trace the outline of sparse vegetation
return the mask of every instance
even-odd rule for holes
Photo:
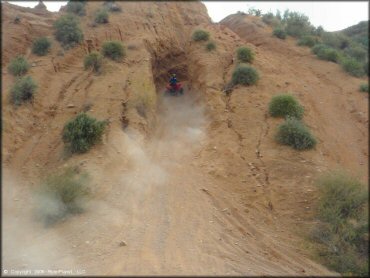
[[[80,173],[78,168],[69,167],[61,172],[47,176],[36,191],[36,195],[38,207],[38,214],[45,223],[49,225],[54,223],[70,214],[79,213],[83,211],[83,201],[90,195],[91,191],[88,185],[89,179],[87,173]]]
[[[280,22],[274,15],[273,13],[267,13],[262,16],[262,21],[267,24],[273,26],[277,26]]]
[[[85,70],[91,68],[96,72],[100,72],[100,71],[102,64],[102,60],[103,58],[101,54],[95,51],[94,51],[89,54],[86,55],[84,59],[84,66]]]
[[[46,55],[49,51],[51,44],[50,40],[46,37],[41,37],[34,40],[32,47],[32,52],[37,55],[42,56]]]
[[[106,9],[101,9],[97,11],[95,17],[95,22],[100,24],[104,24],[109,22],[109,18],[108,20],[109,15]]]
[[[259,78],[259,74],[258,73],[253,67],[246,65],[239,65],[234,71],[232,75],[232,82],[235,86],[236,84],[249,85],[255,85]]]
[[[283,25],[284,23],[286,33],[291,36],[297,38],[307,35],[311,33],[313,29],[313,27],[310,22],[308,17],[306,15],[296,12],[289,12],[288,10],[284,12]]]
[[[11,61],[8,67],[8,71],[14,76],[20,76],[26,74],[30,67],[29,63],[27,61],[24,56],[18,55],[20,56],[18,56],[12,60]]]
[[[78,43],[80,43],[83,39],[83,34],[79,26],[79,23],[77,18],[71,14],[66,14],[68,15],[61,16],[54,24],[56,41],[57,39],[64,46],[73,46]]]
[[[63,131],[63,140],[67,145],[72,153],[82,153],[86,152],[95,144],[100,141],[106,125],[106,121],[99,121],[92,117],[91,117],[84,113],[80,113],[80,114],[66,124]]]
[[[312,53],[317,55],[322,49],[328,48],[329,47],[321,43],[317,43],[319,44],[315,44],[312,49],[311,48]]]
[[[276,27],[273,31],[273,35],[280,39],[286,39],[286,35],[287,35],[284,29],[280,27]]]
[[[298,119],[301,119],[303,115],[304,111],[303,107],[302,107],[294,97],[294,96],[287,94],[280,94],[282,95],[277,95],[272,98],[269,105],[269,112],[271,116],[276,117],[294,117]]]
[[[114,1],[105,1],[103,5],[110,11],[113,12],[121,12],[122,10],[120,6]]]
[[[208,40],[210,36],[209,32],[208,32],[204,30],[198,29],[199,30],[195,30],[192,35],[192,39],[195,41],[206,41]]]
[[[246,47],[241,47],[237,49],[237,56],[238,60],[243,62],[252,63],[254,59],[254,54],[250,48]]]
[[[85,2],[83,1],[69,1],[66,8],[67,12],[75,14],[79,16],[84,16],[86,14],[85,9]]]
[[[293,117],[287,117],[284,123],[278,127],[278,131],[276,135],[276,140],[281,144],[288,145],[298,150],[302,150],[309,149],[313,148],[316,144],[316,139],[312,135],[306,126],[299,120]]]
[[[208,42],[206,45],[206,49],[207,51],[211,51],[216,49],[216,44],[213,42]]]
[[[369,84],[368,83],[364,83],[360,85],[360,90],[361,92],[365,92],[369,93]]]
[[[337,63],[339,60],[340,59],[340,55],[338,51],[332,48],[327,47],[323,47],[318,51],[317,55],[320,59],[330,61]]]
[[[103,56],[108,57],[113,60],[118,61],[120,60],[126,55],[125,50],[125,49],[122,43],[118,41],[106,41],[108,42],[104,42],[102,46],[102,52]]]
[[[10,100],[12,104],[18,105],[22,104],[24,102],[31,100],[36,92],[37,86],[36,84],[30,76],[25,76],[27,77],[22,77],[16,80],[15,84],[13,86],[10,91]]]
[[[300,46],[305,46],[312,47],[316,44],[317,40],[316,38],[310,35],[306,35],[304,36],[303,36],[299,39],[297,44]]]
[[[361,77],[365,75],[364,69],[362,64],[355,59],[353,58],[344,58],[341,62],[343,69],[351,75],[357,77]]]
[[[353,177],[342,172],[337,171],[328,174],[320,178],[317,182],[320,196],[316,213],[319,223],[315,225],[311,232],[311,238],[320,245],[317,246],[317,254],[322,262],[331,269],[336,271],[344,275],[367,276],[369,271],[368,256],[368,194],[366,186]]]
[[[366,60],[368,55],[366,49],[358,44],[354,45],[352,45],[348,48],[346,48],[344,52],[349,56],[355,59],[360,62]]]

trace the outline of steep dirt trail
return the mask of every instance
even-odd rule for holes
[[[105,186],[96,192],[94,200],[90,201],[84,214],[74,216],[50,228],[45,229],[40,222],[34,221],[34,211],[25,212],[27,207],[34,207],[29,190],[24,187],[19,189],[26,192],[8,194],[10,200],[14,200],[14,196],[22,199],[14,205],[10,201],[6,206],[9,210],[12,206],[13,213],[7,210],[5,221],[8,246],[6,265],[25,269],[29,266],[42,268],[73,269],[74,274],[86,272],[86,274],[159,275],[218,275],[223,274],[248,275],[300,273],[310,265],[307,274],[323,271],[319,266],[303,258],[291,260],[296,251],[293,246],[277,239],[284,237],[284,231],[280,231],[269,223],[265,223],[265,214],[252,204],[248,206],[257,210],[246,218],[239,213],[240,209],[238,202],[220,190],[220,181],[207,173],[201,163],[197,162],[199,155],[208,143],[207,130],[209,123],[204,113],[204,106],[195,93],[179,97],[160,98],[156,132],[149,138],[142,137],[140,133],[116,131],[109,138],[114,148],[120,152],[120,158],[113,162],[117,167],[109,167],[108,161],[103,162],[104,176],[97,174],[94,181]],[[119,246],[120,241],[126,242],[126,246]],[[22,252],[8,251],[11,247],[13,251],[19,248]]]

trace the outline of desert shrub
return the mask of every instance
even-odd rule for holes
[[[350,44],[350,38],[349,38],[345,35],[339,33],[325,32],[324,32],[321,37],[322,39],[323,44],[324,44],[337,49],[343,49],[347,48]]]
[[[285,30],[281,27],[276,27],[273,31],[273,35],[280,39],[284,39],[286,38],[286,34]]]
[[[8,67],[8,71],[14,76],[20,76],[25,74],[29,70],[30,66],[24,56],[19,55],[10,61],[10,63]]]
[[[307,35],[303,36],[299,39],[297,44],[300,46],[304,46],[313,47],[317,41],[316,38],[310,35]]]
[[[55,34],[56,40],[57,40],[62,43],[63,46],[72,46],[77,43],[81,42],[83,39],[83,34],[79,26],[78,19],[74,16],[72,14],[68,14],[63,16],[62,16],[54,22]]]
[[[318,26],[316,29],[315,27],[312,33],[314,35],[320,37],[323,35],[324,31],[323,27],[322,26]]]
[[[262,21],[267,24],[273,26],[277,26],[280,22],[281,21],[277,19],[273,14],[274,13],[269,12],[269,13],[263,15],[262,17]]]
[[[360,62],[367,59],[368,55],[368,53],[365,48],[362,47],[358,45],[353,45],[348,48],[345,49],[345,53],[349,56],[355,59]]]
[[[247,85],[251,85],[256,84],[259,78],[259,74],[258,73],[253,67],[246,65],[239,65],[234,71],[232,75],[232,82],[234,85],[238,84]]]
[[[80,16],[84,16],[86,14],[85,9],[85,2],[79,1],[69,1],[66,8],[67,12],[69,12]]]
[[[364,83],[360,85],[360,91],[363,92],[369,92],[369,84],[368,83]]]
[[[260,15],[261,17],[262,11],[260,9],[250,8],[248,10],[248,14],[250,15],[254,15],[259,17]]]
[[[326,47],[327,48],[323,48],[318,51],[317,55],[320,59],[330,61],[337,63],[339,61],[340,57],[340,55],[338,51],[332,48]]]
[[[15,84],[13,86],[10,91],[10,102],[16,105],[20,105],[23,102],[31,100],[36,92],[37,86],[36,84],[30,76],[25,76],[27,77],[22,77],[16,80]]]
[[[125,49],[121,42],[117,41],[106,41],[108,42],[104,42],[102,46],[102,52],[103,56],[108,57],[113,60],[115,60],[117,61],[121,59],[125,56]]]
[[[352,58],[344,58],[341,62],[343,69],[351,75],[357,77],[362,77],[364,74],[365,76],[364,68],[362,64],[356,60]]]
[[[254,59],[254,54],[250,48],[246,47],[241,47],[237,49],[237,57],[239,61],[251,63]]]
[[[302,150],[309,149],[314,147],[316,143],[316,139],[313,137],[308,129],[302,122],[295,118],[291,117],[287,117],[284,123],[278,127],[278,131],[276,135],[276,140],[281,144],[288,145],[298,150]]]
[[[319,199],[316,211],[316,215],[320,222],[315,225],[311,233],[311,238],[320,244],[317,248],[321,259],[325,265],[332,269],[345,275],[366,276],[369,270],[368,259],[368,194],[366,186],[362,184],[359,180],[343,172],[336,171],[325,175],[318,179],[317,183],[319,191]]]
[[[99,121],[91,117],[84,113],[80,113],[80,114],[66,124],[63,131],[63,140],[67,145],[72,153],[82,153],[86,152],[95,144],[100,141],[106,125],[106,121]]]
[[[32,47],[32,52],[40,56],[46,55],[50,49],[51,43],[49,39],[45,37],[41,37],[34,40]]]
[[[364,64],[364,72],[365,72],[368,77],[369,75],[369,63],[367,60]]]
[[[328,46],[324,44],[320,43],[316,44],[312,47],[311,51],[313,51],[311,52],[317,55],[322,49],[324,49],[328,48]]]
[[[89,179],[87,173],[80,173],[79,169],[70,167],[62,171],[52,174],[48,176],[42,181],[40,186],[35,190],[35,197],[37,198],[38,210],[38,214],[46,224],[52,224],[56,222],[69,214],[79,213],[83,211],[83,202],[91,193],[90,189],[88,185]]]
[[[216,49],[216,44],[213,42],[208,42],[206,45],[206,50],[211,51],[215,49]]]
[[[113,12],[121,12],[122,10],[120,6],[119,7],[115,1],[105,1],[103,5],[110,11]]]
[[[109,17],[108,13],[106,9],[101,9],[97,11],[95,15],[95,22],[101,24],[107,23],[109,22],[108,17]]]
[[[288,116],[298,118],[296,119],[301,119],[303,115],[304,111],[303,107],[302,107],[294,97],[294,96],[287,94],[280,94],[282,95],[277,95],[273,97],[272,98],[269,105],[269,112],[271,116],[276,117],[284,117]]]
[[[301,37],[301,36],[309,34],[313,29],[313,28],[310,23],[309,19],[306,15],[296,12],[288,12],[284,15],[284,19],[283,21],[285,25],[285,30],[287,34],[293,37]]]
[[[85,70],[91,68],[96,72],[100,72],[100,71],[102,64],[102,58],[103,58],[101,54],[95,51],[94,51],[89,54],[86,55],[84,59],[84,66]]]
[[[208,40],[210,36],[209,32],[208,32],[204,30],[198,29],[199,30],[195,30],[192,35],[192,39],[195,41],[206,41]]]

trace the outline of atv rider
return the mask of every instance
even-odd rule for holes
[[[169,82],[171,86],[175,91],[177,87],[177,81],[176,74],[172,74],[171,78]]]

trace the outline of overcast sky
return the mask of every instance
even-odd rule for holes
[[[368,20],[369,16],[368,14],[369,6],[368,1],[325,2],[309,1],[301,2],[259,1],[240,1],[236,2],[232,1],[228,2],[214,1],[203,1],[207,8],[209,14],[213,21],[217,22],[229,15],[240,11],[247,12],[249,8],[253,7],[262,10],[262,14],[270,11],[275,13],[278,8],[282,12],[286,9],[299,12],[307,15],[314,26],[322,25],[326,31],[335,31],[343,29],[364,20]],[[68,1],[44,1],[45,4],[50,11],[58,11],[61,6],[66,4]],[[9,1],[10,3],[29,7],[37,5],[38,1]]]

